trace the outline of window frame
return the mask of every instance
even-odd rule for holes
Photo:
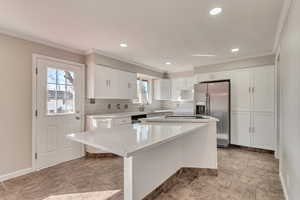
[[[138,78],[137,81],[137,98],[135,99],[133,99],[133,104],[137,104],[148,105],[152,104],[153,100],[153,88],[152,79]],[[147,82],[148,92],[148,98],[147,103],[143,103],[141,98],[139,96],[139,92],[140,94],[139,89],[140,89],[139,85],[139,81],[145,81]]]

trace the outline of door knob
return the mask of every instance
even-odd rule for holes
[[[80,120],[81,118],[77,116],[75,118],[76,120]]]

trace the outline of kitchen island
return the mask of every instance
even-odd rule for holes
[[[70,134],[66,137],[74,141],[107,151],[120,156],[124,158],[124,200],[140,200],[146,197],[149,199],[153,191],[157,191],[159,187],[167,181],[181,169],[191,169],[195,172],[195,169],[210,169],[217,170],[216,121],[212,121],[205,123],[147,123],[123,125],[109,129],[103,128],[99,128],[94,131]]]

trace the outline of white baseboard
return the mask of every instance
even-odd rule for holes
[[[281,172],[280,170],[279,175],[280,179],[282,187],[283,187],[283,189],[285,200],[289,200],[287,191],[285,183]]]
[[[28,169],[23,169],[10,173],[2,175],[0,175],[0,182],[2,182],[16,177],[28,174],[29,173],[33,172],[33,169],[31,168],[26,168]]]

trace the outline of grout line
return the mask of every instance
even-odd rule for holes
[[[5,191],[7,191],[7,187],[5,186],[4,182],[0,182]]]

